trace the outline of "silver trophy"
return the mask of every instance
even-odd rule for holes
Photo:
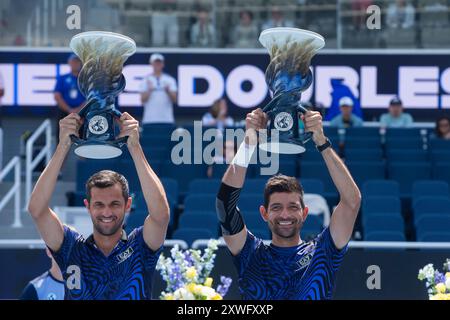
[[[136,52],[136,44],[132,39],[116,33],[95,31],[81,33],[74,36],[70,43],[70,47],[81,59],[83,66],[78,78],[78,85],[87,102],[85,107],[78,113],[84,120],[79,139],[72,134],[71,138],[76,147],[74,151],[80,157],[95,159],[105,159],[119,157],[122,153],[121,147],[127,142],[127,137],[116,139],[116,133],[115,118],[119,118],[121,114],[115,106],[115,98],[124,90],[126,83],[122,72],[125,61]]]
[[[324,37],[316,33],[301,29],[280,27],[267,29],[261,32],[259,39],[260,43],[270,52],[270,62],[265,75],[267,84],[273,96],[271,101],[262,110],[268,114],[270,123],[266,142],[260,143],[260,148],[266,151],[285,154],[297,154],[305,151],[304,143],[310,139],[312,134],[307,132],[302,134],[299,133],[298,113],[308,111],[300,104],[301,93],[311,85],[313,77],[309,68],[312,57],[325,45]],[[272,136],[272,132],[277,133],[277,138]]]

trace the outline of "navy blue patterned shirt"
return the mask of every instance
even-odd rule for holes
[[[156,264],[163,247],[155,252],[148,247],[143,238],[143,227],[135,228],[128,237],[124,230],[121,239],[111,253],[106,257],[96,246],[92,235],[86,239],[76,231],[64,225],[64,241],[58,252],[52,252],[54,257],[60,268],[65,282],[65,300],[130,300],[151,299],[152,279]]]
[[[347,250],[347,246],[340,250],[336,248],[328,227],[313,240],[293,247],[278,247],[272,244],[266,246],[262,240],[255,237],[252,233],[248,231],[245,245],[239,254],[233,257],[239,276],[239,289],[244,300],[308,300],[331,299],[335,276]]]

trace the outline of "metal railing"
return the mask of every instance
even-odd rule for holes
[[[27,141],[26,145],[26,149],[25,184],[25,208],[26,208],[31,196],[32,188],[32,175],[33,171],[44,157],[46,157],[46,163],[50,162],[51,154],[51,138],[52,132],[50,119],[46,119],[31,136]],[[33,147],[35,142],[40,136],[44,131],[46,135],[45,147],[41,149],[38,155],[33,159]]]
[[[39,239],[8,239],[6,240],[0,240],[0,249],[45,249],[46,246],[43,240]],[[185,250],[189,248],[187,243],[182,240],[165,240],[164,245],[166,247],[173,247],[177,244],[181,249]]]
[[[384,241],[350,241],[348,245],[349,248],[356,248],[371,249],[375,248],[386,249],[450,249],[450,242],[406,242]],[[209,241],[208,239],[200,239],[193,242],[191,246],[192,249],[198,249],[204,247],[206,247]],[[219,240],[219,246],[226,246],[226,245],[222,237]],[[271,241],[269,240],[264,240],[265,245],[269,245]]]
[[[0,213],[13,196],[15,198],[14,207],[14,221],[12,225],[13,228],[17,228],[22,227],[21,216],[21,205],[20,201],[21,189],[21,164],[19,156],[15,156],[5,167],[0,173],[0,183],[3,179],[14,167],[14,183],[11,189],[7,193],[0,201]]]

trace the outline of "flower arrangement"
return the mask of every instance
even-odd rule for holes
[[[171,249],[171,257],[165,258],[163,254],[158,261],[156,268],[160,273],[167,286],[165,291],[161,293],[160,299],[167,300],[222,300],[227,293],[232,282],[231,278],[221,276],[220,283],[215,290],[212,286],[213,280],[209,275],[214,267],[214,261],[216,256],[215,252],[218,248],[218,240],[210,240],[207,247],[202,255],[201,250],[195,250],[191,249],[184,251],[180,250],[178,244]]]
[[[425,280],[430,300],[450,300],[450,259],[447,259],[443,266],[443,273],[439,272],[439,270],[433,268],[433,264],[429,264],[419,271],[418,278],[421,281]]]

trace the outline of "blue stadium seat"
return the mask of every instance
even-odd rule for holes
[[[212,167],[212,174],[211,178],[216,179],[222,179],[229,165],[227,164],[214,164],[210,167]]]
[[[450,163],[450,150],[443,151],[441,150],[431,150],[430,153],[430,160],[434,163],[440,163],[438,162],[445,163]]]
[[[386,131],[386,135],[385,135],[387,140],[394,139],[410,139],[408,138],[416,139],[421,138],[421,128],[387,128]]]
[[[320,217],[316,215],[308,215],[306,220],[300,232],[301,236],[306,240],[306,238],[309,238],[317,236],[323,229],[323,219]]]
[[[450,196],[449,188],[449,184],[445,181],[431,180],[418,180],[413,183],[412,190],[412,198],[417,199],[422,196]]]
[[[398,181],[400,185],[400,191],[402,195],[409,195],[411,192],[411,188],[414,181],[419,180],[426,180],[431,178],[431,165],[427,162],[392,162],[388,164],[388,178],[394,180]]]
[[[171,133],[175,130],[176,126],[172,124],[160,123],[154,123],[152,124],[143,124],[142,129],[143,129],[142,136],[146,138],[146,137],[157,136],[165,136],[170,138]]]
[[[425,150],[421,149],[417,149],[411,150],[407,149],[403,150],[394,149],[396,150],[388,150],[386,154],[387,161],[392,162],[404,161],[417,162],[424,162],[428,161],[428,154]]]
[[[349,138],[375,138],[379,140],[380,140],[380,132],[379,134],[380,129],[377,127],[352,127],[354,128],[349,128],[345,129],[345,133],[346,139]]]
[[[216,194],[201,194],[195,193],[197,194],[191,194],[187,195],[184,201],[184,210],[187,211],[211,211],[215,212],[216,210]]]
[[[362,211],[364,215],[374,214],[382,212],[387,214],[394,213],[401,214],[401,202],[399,198],[394,196],[369,196],[364,198],[363,197],[362,206]]]
[[[324,130],[325,135],[330,138],[331,137],[335,136],[334,137],[338,136],[338,128],[336,127],[332,127],[328,126],[323,128]]]
[[[385,144],[386,146],[386,150],[390,151],[391,150],[402,150],[406,149],[415,150],[423,150],[423,141],[420,137],[418,138],[405,138],[387,139]]]
[[[371,161],[381,161],[382,159],[382,152],[381,148],[370,149],[364,148],[366,149],[355,149],[347,150],[347,152],[345,152],[345,160],[349,162]]]
[[[301,162],[300,173],[300,182],[304,179],[317,179],[321,180],[324,186],[324,192],[333,192],[338,193],[331,178],[325,163],[322,161],[320,162]]]
[[[430,139],[428,143],[429,149],[432,151],[447,151],[447,153],[450,149],[450,141],[448,140],[441,139],[437,138],[432,138],[434,139]]]
[[[260,230],[268,229],[268,224],[264,220],[260,214],[259,211],[254,211],[252,212],[244,212],[243,215],[245,223],[248,229],[251,230],[259,229]]]
[[[374,231],[364,235],[364,240],[367,241],[406,241],[406,239],[404,233],[399,231]]]
[[[250,165],[248,169],[248,176],[251,178],[260,178],[265,173],[260,169],[267,168],[267,170],[273,170],[277,169],[274,174],[283,174],[289,176],[298,176],[297,167],[297,161],[293,160],[289,161],[283,160],[278,160],[278,169],[276,168],[274,163],[272,162],[269,164],[263,164],[259,163]]]
[[[160,146],[148,145],[142,148],[146,157],[148,161],[152,164],[151,160],[165,161],[169,160],[170,155],[170,151],[168,147],[169,146]]]
[[[264,201],[264,199],[263,194],[241,194],[240,198],[238,202],[238,206],[241,210],[245,217],[247,214],[258,213],[259,215],[259,209],[260,205],[263,205]]]
[[[414,222],[419,221],[420,218],[427,216],[431,214],[446,215],[450,215],[450,197],[434,196],[423,196],[413,200],[412,207],[414,215]]]
[[[310,149],[312,150],[308,150],[300,155],[300,162],[306,161],[307,162],[313,162],[324,161],[321,153],[317,152],[317,150],[316,150]]]
[[[214,232],[211,231],[207,229],[201,228],[177,228],[172,235],[172,239],[183,240],[187,242],[190,247],[194,241],[200,239],[216,239],[217,237]]]
[[[435,214],[426,214],[419,217],[415,222],[416,229],[417,235],[423,234],[429,232],[445,232],[450,231],[450,214],[445,215],[439,214],[441,215]]]
[[[179,219],[178,228],[204,228],[210,230],[216,237],[218,234],[218,230],[219,222],[216,216],[210,214],[192,213],[187,214],[182,214]]]
[[[405,224],[403,219],[401,215],[397,214],[374,213],[367,216],[368,217],[363,217],[363,225],[365,233],[369,233],[377,231],[393,231],[404,232]]]
[[[128,181],[130,192],[140,192],[141,188],[139,179],[134,162],[132,161],[134,160],[124,160],[119,163],[117,168],[116,171],[124,176]]]
[[[159,134],[157,135],[152,135],[146,136],[141,137],[140,141],[143,148],[149,147],[160,146],[170,146],[177,142],[172,142],[169,136]]]
[[[417,240],[417,241],[422,242],[450,242],[450,232],[429,232],[425,233],[418,235]]]
[[[77,161],[76,182],[76,190],[85,192],[85,185],[88,179],[95,173],[104,170],[111,170],[116,171],[119,167],[119,162],[113,159],[103,160],[84,159]]]
[[[195,194],[199,193],[208,194],[212,194],[216,195],[218,192],[221,184],[221,180],[219,179],[195,179],[189,183],[189,194]]]
[[[434,163],[432,169],[432,175],[433,179],[441,180],[445,181],[450,184],[450,162],[437,162],[439,163]]]
[[[217,221],[217,215],[216,210],[211,210],[207,211],[203,210],[192,210],[188,209],[188,210],[185,209],[182,213],[184,216],[193,214],[196,215],[208,215],[215,218]]]
[[[204,164],[184,164],[176,165],[171,162],[164,162],[162,165],[161,176],[175,179],[178,181],[179,189],[180,193],[185,193],[188,191],[189,183],[193,180],[199,178],[206,178],[206,174],[207,168]]]
[[[144,210],[137,210],[130,212],[126,221],[125,226],[125,230],[128,234],[136,228],[143,226],[145,220],[148,215],[148,211]]]
[[[250,232],[256,237],[263,240],[271,240],[271,233],[269,229],[268,228],[264,228],[262,229],[249,229]]]
[[[266,182],[267,182],[268,178],[254,178],[252,179],[246,179],[246,180],[242,189],[241,195],[248,194],[252,194],[263,195]]]
[[[350,152],[349,149],[365,149],[369,148],[372,149],[376,149],[381,148],[381,142],[380,138],[368,138],[350,137],[346,137],[344,143],[346,152]]]
[[[350,172],[358,185],[362,185],[365,181],[376,179],[385,179],[385,164],[381,160],[377,162],[348,162],[347,165]]]
[[[301,178],[303,179],[298,179],[300,183],[303,188],[305,193],[322,194],[324,193],[324,185],[322,181],[318,179],[310,179],[304,178],[306,179]]]
[[[388,180],[369,180],[364,183],[362,189],[362,193],[363,197],[372,196],[389,196],[400,197],[400,187],[398,181]]]

